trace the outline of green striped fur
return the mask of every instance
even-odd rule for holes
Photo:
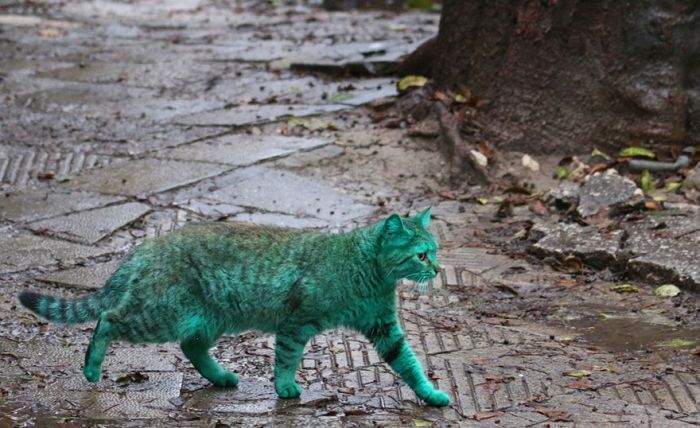
[[[51,321],[72,323],[98,320],[85,359],[84,375],[91,381],[99,380],[104,355],[111,341],[123,340],[135,343],[178,341],[184,354],[201,374],[217,386],[235,386],[238,382],[237,374],[225,370],[209,356],[208,351],[221,335],[255,330],[276,335],[275,364],[275,389],[281,398],[299,397],[301,390],[295,379],[305,345],[311,338],[327,329],[342,327],[361,332],[371,341],[380,355],[424,401],[432,405],[449,405],[449,396],[436,389],[426,378],[400,327],[396,311],[395,289],[398,279],[407,278],[421,283],[432,279],[439,272],[436,257],[437,244],[427,228],[431,212],[427,210],[414,217],[404,219],[395,214],[372,225],[346,233],[328,234],[238,223],[216,223],[189,225],[168,235],[145,242],[123,261],[104,287],[91,295],[74,300],[65,300],[24,291],[19,297],[23,305]]]

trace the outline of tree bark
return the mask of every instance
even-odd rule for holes
[[[472,98],[481,100],[477,121],[490,142],[500,147],[538,152],[569,152],[596,147],[607,148],[650,142],[697,144],[700,140],[700,2],[696,0],[661,1],[657,0],[614,1],[588,0],[444,0],[438,36],[433,43],[407,59],[403,73],[410,73],[410,63],[426,65],[421,59],[429,58],[431,66],[419,70],[432,76],[438,88],[462,91],[467,87]]]

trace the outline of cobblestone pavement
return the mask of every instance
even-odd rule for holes
[[[516,225],[491,222],[496,208],[439,198],[442,163],[431,139],[373,125],[368,103],[378,106],[395,93],[395,82],[386,75],[401,56],[438,30],[435,13],[325,12],[315,6],[259,1],[96,1],[0,2],[0,180],[4,193],[0,208],[0,426],[218,426],[570,426],[677,426],[700,423],[698,363],[686,346],[700,339],[700,331],[673,318],[693,297],[658,299],[648,287],[624,296],[610,291],[611,277],[602,274],[575,278],[529,259],[505,256],[489,237],[512,234]],[[443,410],[426,407],[390,371],[364,339],[349,331],[329,331],[309,343],[298,378],[305,390],[299,400],[277,400],[271,381],[274,338],[250,334],[222,339],[212,352],[221,363],[241,373],[241,386],[232,390],[211,388],[184,359],[176,345],[113,344],[106,359],[104,379],[92,386],[81,376],[81,364],[93,325],[64,326],[44,323],[19,306],[14,295],[25,288],[72,296],[100,287],[127,251],[144,240],[188,223],[209,220],[234,220],[336,231],[367,223],[394,210],[407,214],[428,205],[434,205],[434,230],[440,239],[444,272],[423,291],[406,282],[399,285],[401,322],[433,382],[451,395],[454,405]]]

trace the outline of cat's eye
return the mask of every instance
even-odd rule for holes
[[[427,254],[426,252],[422,252],[422,253],[417,254],[417,257],[422,261],[426,261],[427,259]]]

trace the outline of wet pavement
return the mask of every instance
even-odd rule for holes
[[[101,1],[34,2],[0,5],[0,187],[0,426],[174,426],[571,426],[681,426],[700,423],[699,330],[696,298],[692,291],[698,282],[697,215],[687,208],[678,215],[639,218],[619,231],[608,232],[594,225],[557,225],[556,215],[531,229],[532,251],[553,262],[548,265],[510,246],[513,237],[533,215],[519,206],[510,220],[497,218],[498,206],[445,194],[444,163],[430,134],[373,124],[371,103],[396,94],[395,81],[389,74],[400,57],[437,31],[438,15],[432,12],[366,10],[355,12],[328,12],[304,2],[235,1],[126,2]],[[305,390],[299,400],[278,400],[271,382],[274,338],[252,334],[223,338],[212,352],[218,361],[240,374],[241,383],[235,390],[214,389],[196,373],[175,344],[149,345],[113,344],[105,361],[104,379],[91,385],[82,377],[82,360],[93,326],[46,324],[18,305],[15,295],[24,288],[74,297],[101,286],[125,253],[145,239],[163,234],[190,222],[234,220],[336,231],[362,225],[395,211],[406,214],[433,205],[433,228],[441,243],[439,258],[446,269],[423,290],[406,281],[399,286],[401,322],[430,379],[453,398],[453,405],[443,409],[427,408],[381,361],[367,341],[350,331],[328,331],[309,343],[297,378]],[[672,281],[684,289],[678,297],[664,298],[654,295],[655,286]],[[640,202],[632,184],[620,181],[620,207]],[[618,293],[612,286],[633,281],[635,292]],[[600,211],[599,199],[589,198],[586,215]],[[657,266],[670,266],[667,276]]]

